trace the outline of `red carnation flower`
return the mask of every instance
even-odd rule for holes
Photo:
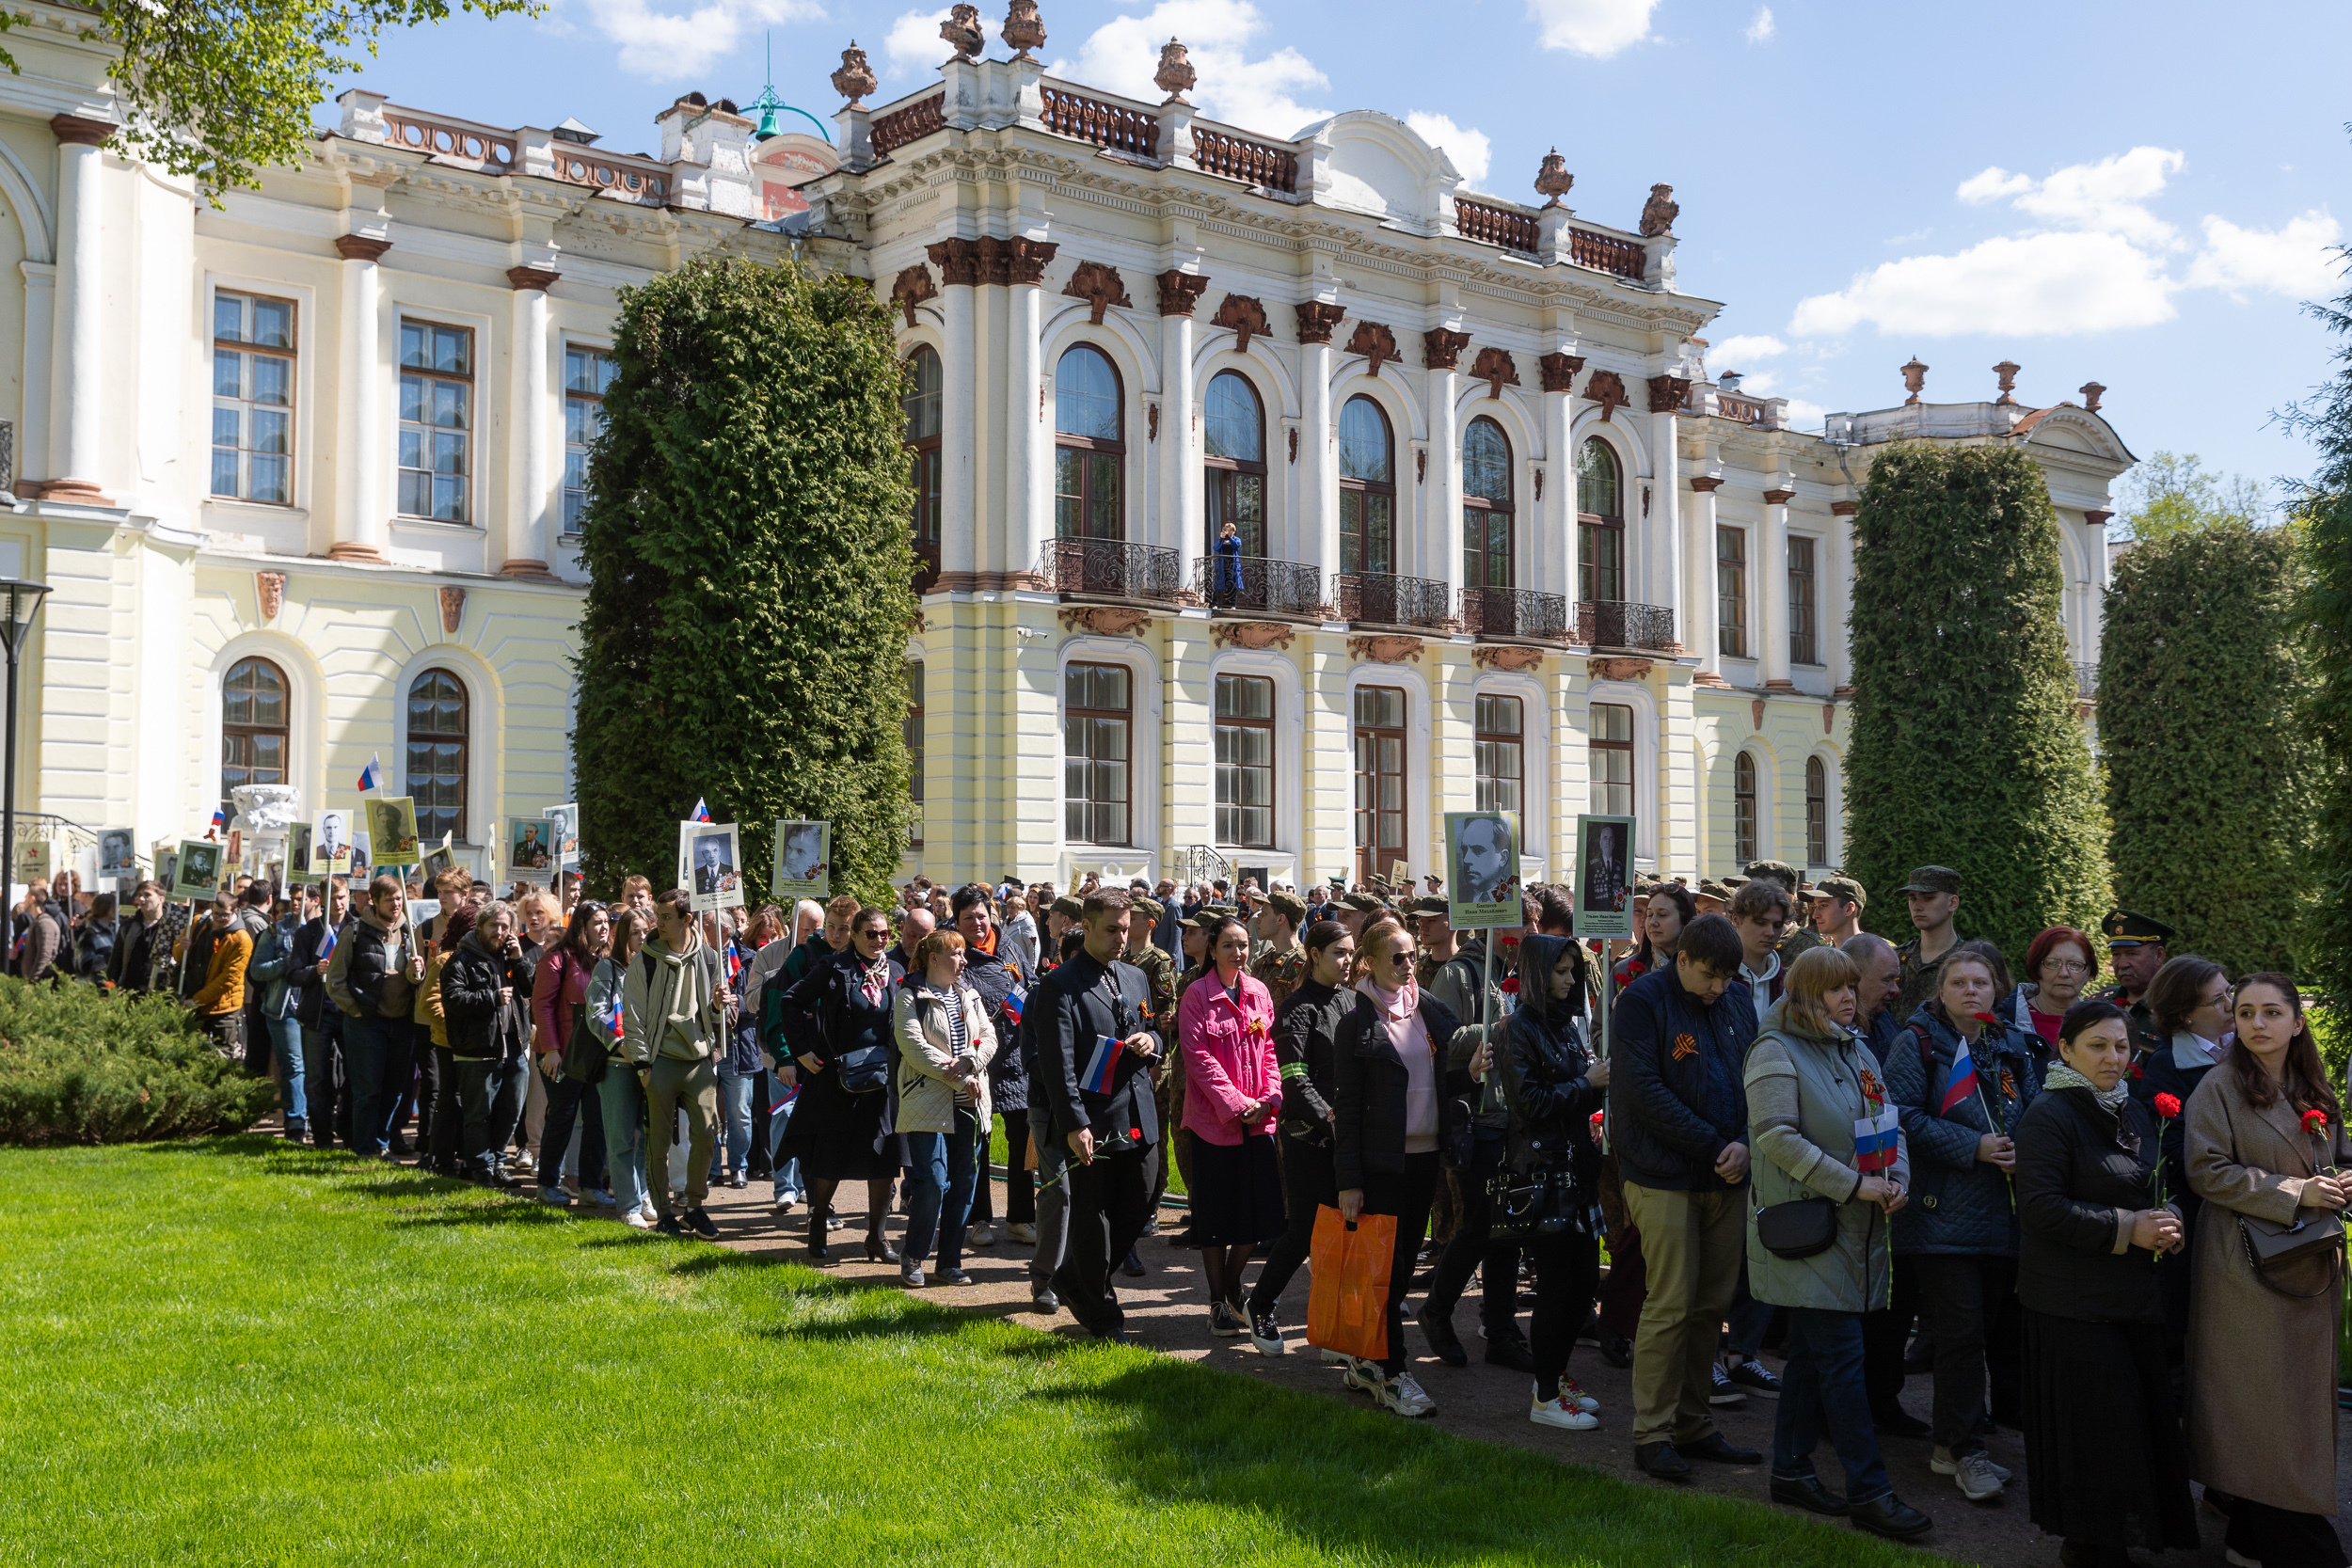
[[[2130,1068],[2128,1076],[2134,1080],[2139,1080],[2142,1076],[2142,1063],[2136,1059]]]
[[[1988,1024],[1994,1024],[1999,1022],[1995,1015],[1988,1012],[1979,1012],[1972,1015],[1977,1021]]]
[[[1597,1111],[1591,1114],[1589,1120],[1593,1126],[1597,1127],[1601,1125],[1605,1115],[1605,1111]]]
[[[2153,1106],[2158,1116],[2168,1120],[2182,1116],[2183,1106],[2178,1097],[2169,1093],[2162,1093],[2153,1097]]]
[[[1503,994],[1516,995],[1519,990],[1519,981],[1518,975],[1511,975],[1506,977],[1500,982],[1500,990]]]
[[[2328,1119],[2325,1111],[2315,1108],[2306,1111],[2301,1117],[2302,1126],[2306,1132],[2314,1134],[2323,1133],[2328,1126]]]

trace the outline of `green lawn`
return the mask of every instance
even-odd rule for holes
[[[1668,1494],[1140,1351],[1071,1343],[1020,1325],[696,1243],[645,1239],[530,1205],[254,1136],[185,1145],[0,1152],[0,1306],[8,1369],[0,1403],[0,1561],[390,1562],[1149,1564],[1490,1562],[1894,1564],[1909,1554],[1762,1506]]]

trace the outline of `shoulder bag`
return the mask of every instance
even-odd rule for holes
[[[1517,1240],[1587,1231],[1589,1206],[1576,1197],[1571,1172],[1547,1165],[1523,1174],[1504,1167],[1488,1179],[1489,1237],[1495,1240]]]
[[[562,1074],[565,1080],[592,1085],[601,1083],[609,1068],[612,1039],[594,1025],[595,1012],[584,994],[574,1012],[573,1022],[562,1053]],[[553,979],[560,986],[564,982],[561,968],[569,966],[572,961],[567,955],[559,960],[559,971]],[[617,992],[613,1000],[616,1008],[620,1004]]]
[[[1837,1236],[1837,1204],[1824,1197],[1806,1197],[1763,1207],[1756,1211],[1756,1218],[1758,1243],[1776,1257],[1793,1260],[1814,1257],[1830,1249]]]
[[[2307,1215],[2299,1209],[2296,1220],[2286,1225],[2241,1212],[2237,1217],[2242,1247],[2257,1280],[2276,1293],[2298,1299],[2314,1299],[2339,1289],[2344,1236],[2344,1219],[2339,1212],[2314,1210]],[[2301,1262],[2326,1256],[2337,1261],[2321,1287],[2309,1292],[2287,1291],[2271,1276]],[[2225,1101],[2224,1109],[2231,1121],[2233,1153],[2235,1149],[2234,1119]]]
[[[892,1049],[888,1043],[876,1043],[852,1049],[836,1059],[833,1065],[842,1090],[854,1095],[864,1095],[881,1091],[889,1085]],[[840,983],[845,987],[856,984],[856,978],[845,970]]]

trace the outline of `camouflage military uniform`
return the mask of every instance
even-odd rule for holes
[[[1268,953],[1251,965],[1250,974],[1268,989],[1275,1010],[1279,1012],[1291,992],[1302,982],[1307,972],[1307,954],[1304,947],[1295,943],[1285,951]]]
[[[1933,960],[1923,960],[1920,956],[1921,938],[1915,938],[1898,948],[1900,988],[1896,1008],[1899,1022],[1907,1025],[1916,1009],[1934,995],[1940,984],[1940,972],[1945,959],[1961,946],[1964,939],[1956,940],[1952,946]]]
[[[1779,944],[1777,950],[1785,964],[1792,964],[1803,953],[1825,944],[1825,940],[1808,925],[1799,925],[1788,932]]]

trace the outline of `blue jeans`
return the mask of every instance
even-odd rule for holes
[[[776,1077],[771,1072],[767,1076],[771,1108],[769,1123],[770,1148],[773,1176],[773,1198],[780,1201],[787,1197],[797,1201],[803,1196],[803,1189],[797,1158],[778,1161],[775,1154],[784,1140],[797,1101],[780,1099],[781,1091]]]
[[[291,1015],[280,1018],[264,1017],[263,1025],[273,1050],[286,1135],[290,1137],[302,1137],[307,1132],[306,1070],[301,1024]]]
[[[547,1082],[547,1108],[536,1176],[542,1191],[558,1189],[564,1164],[577,1124],[580,1133],[580,1151],[576,1170],[582,1193],[600,1187],[604,1174],[606,1136],[597,1096],[600,1087],[561,1076]],[[614,1075],[608,1069],[606,1083]]]
[[[378,1017],[345,1021],[344,1042],[347,1075],[353,1105],[351,1148],[362,1156],[380,1156],[388,1150],[397,1112],[413,1072],[414,1025],[409,1019]]]
[[[753,1127],[752,1106],[754,1090],[758,1079],[757,1072],[738,1074],[723,1063],[718,1069],[720,1141],[715,1148],[707,1180],[715,1187],[728,1174],[741,1174],[748,1166]]]
[[[609,1182],[619,1213],[624,1216],[642,1208],[647,1199],[643,1090],[635,1069],[617,1063],[612,1066],[598,1088]]]
[[[1786,1361],[1776,1413],[1772,1468],[1774,1479],[1800,1480],[1815,1476],[1813,1454],[1824,1426],[1844,1466],[1849,1503],[1869,1503],[1893,1491],[1876,1438],[1863,1376],[1863,1339],[1859,1314],[1789,1307]]]
[[[958,1105],[953,1133],[912,1132],[905,1134],[909,1168],[915,1186],[906,1231],[900,1244],[900,1257],[909,1266],[918,1263],[930,1253],[935,1234],[938,1245],[936,1267],[943,1273],[959,1269],[975,1182],[976,1112]]]

